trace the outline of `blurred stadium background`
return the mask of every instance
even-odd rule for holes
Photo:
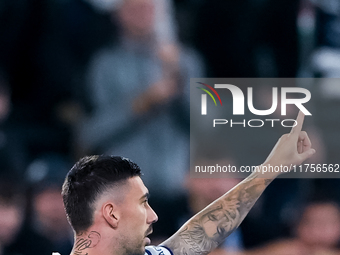
[[[44,0],[0,0],[0,255],[44,255],[56,251],[68,255],[74,238],[65,218],[60,193],[63,178],[74,162],[88,154],[114,153],[129,157],[141,166],[146,184],[151,190],[151,204],[159,215],[160,221],[155,225],[154,244],[168,237],[191,215],[235,184],[239,180],[192,180],[187,176],[189,165],[189,79],[196,77],[294,77],[298,78],[311,77],[332,78],[332,82],[307,87],[312,93],[313,121],[308,124],[315,139],[318,152],[318,161],[324,163],[339,163],[340,144],[340,86],[336,78],[340,78],[340,2],[335,0],[156,0]],[[331,201],[336,204],[340,202],[340,183],[338,179],[306,179],[302,180],[277,180],[269,187],[240,228],[219,251],[225,254],[232,252],[246,252],[280,238],[299,239],[299,234],[294,227],[301,218],[302,208],[311,201]],[[317,246],[322,250],[329,250],[337,254],[340,242],[340,234],[335,233],[321,244],[303,243],[309,248]],[[257,148],[256,154],[264,160],[268,151]],[[226,158],[239,164],[239,160],[231,154]],[[319,212],[325,217],[335,208]],[[339,209],[336,205],[335,219],[340,218]],[[326,254],[309,250],[308,254]],[[294,250],[291,254],[302,254]]]

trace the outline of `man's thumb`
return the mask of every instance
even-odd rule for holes
[[[301,161],[301,163],[312,156],[312,155],[316,153],[315,149],[310,149],[306,151],[300,154],[299,154]]]

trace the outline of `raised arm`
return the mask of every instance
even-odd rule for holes
[[[178,230],[175,234],[161,244],[172,250],[175,255],[200,255],[207,254],[223,242],[223,240],[237,228],[270,182],[276,178],[279,173],[270,173],[254,172],[227,193],[215,201],[193,217]],[[297,118],[297,125],[292,129],[290,133],[282,136],[278,141],[270,154],[264,163],[259,168],[263,166],[278,166],[282,165],[287,166],[300,164],[316,152],[311,147],[311,143],[306,132],[301,131],[304,115],[300,112]]]

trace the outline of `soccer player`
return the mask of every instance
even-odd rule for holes
[[[80,159],[69,172],[64,183],[62,193],[67,216],[75,234],[75,240],[71,255],[183,255],[205,255],[215,248],[234,230],[238,227],[259,197],[272,180],[277,177],[280,173],[270,173],[254,172],[232,189],[193,217],[178,230],[175,234],[158,246],[150,246],[150,240],[147,236],[152,232],[152,224],[159,219],[148,203],[148,190],[144,185],[140,177],[141,172],[138,166],[126,158],[109,156],[91,156]],[[262,165],[281,166],[299,165],[316,152],[311,147],[311,143],[306,132],[301,131],[304,115],[300,112],[297,118],[297,125],[293,127],[290,133],[282,136],[277,143],[268,157]]]

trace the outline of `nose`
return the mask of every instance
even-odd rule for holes
[[[146,223],[150,224],[154,223],[158,221],[158,217],[154,210],[150,207],[152,206],[149,206],[148,217],[148,222]]]

